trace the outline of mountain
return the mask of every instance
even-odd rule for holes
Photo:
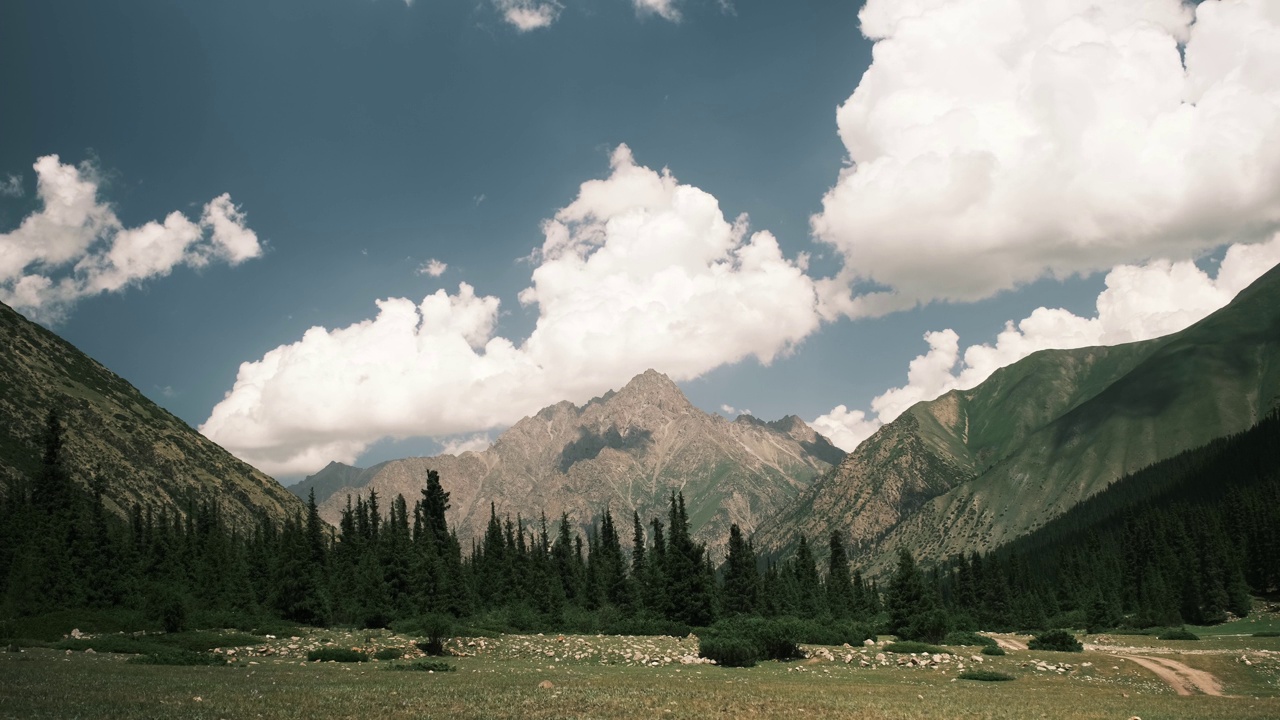
[[[588,526],[609,507],[628,540],[633,510],[646,525],[652,517],[666,518],[668,498],[673,491],[683,492],[694,537],[716,550],[727,542],[729,523],[737,523],[749,532],[775,507],[793,498],[844,454],[795,416],[768,423],[744,414],[733,421],[697,410],[667,376],[649,369],[622,388],[579,406],[564,401],[518,421],[483,452],[394,460],[366,470],[333,464],[296,486],[295,492],[321,491],[337,476],[352,478],[352,483],[322,499],[321,515],[335,524],[348,500],[376,490],[384,509],[398,493],[412,504],[424,486],[428,468],[439,472],[444,489],[452,494],[449,521],[464,544],[483,535],[492,502],[500,515],[536,522],[543,511],[552,524],[565,512],[579,527]]]
[[[876,572],[886,568],[896,547],[907,546],[927,563],[962,552],[989,550],[1038,528],[1126,474],[1212,440],[1248,429],[1280,403],[1280,268],[1271,270],[1219,311],[1183,331],[1154,340],[1109,347],[1041,351],[1000,370],[978,386],[918,404],[882,428],[759,530],[756,545],[771,550],[792,546],[800,534],[822,539],[834,529],[853,536],[854,558]]]
[[[124,515],[134,503],[170,513],[183,512],[189,498],[216,500],[229,524],[247,528],[261,511],[278,520],[305,511],[305,505],[274,480],[241,461],[145,397],[137,389],[65,341],[0,303],[0,422],[0,491],[19,474],[34,477],[41,461],[44,424],[49,408],[59,408],[66,431],[65,453],[76,480],[86,485],[92,474],[105,479],[104,501],[115,513]]]

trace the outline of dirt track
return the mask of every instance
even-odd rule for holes
[[[1147,656],[1127,655],[1116,656],[1130,660],[1151,671],[1167,683],[1180,695],[1192,695],[1197,690],[1205,695],[1222,696],[1221,683],[1210,673],[1192,668],[1182,663],[1167,658]]]
[[[1004,649],[1017,651],[1022,650],[1027,650],[1028,646],[1022,641],[1007,637],[992,636],[999,646]]]

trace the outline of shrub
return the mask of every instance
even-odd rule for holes
[[[183,666],[214,666],[227,664],[226,659],[209,653],[178,649],[171,649],[166,651],[135,656],[128,659],[129,663],[152,665]]]
[[[455,671],[456,667],[443,661],[438,660],[424,659],[412,663],[394,664],[387,666],[387,669],[398,671],[449,672]]]
[[[1083,645],[1071,633],[1064,630],[1050,630],[1034,637],[1028,644],[1029,649],[1034,650],[1069,652],[1083,652]]]
[[[793,618],[767,619],[756,617],[737,617],[719,621],[705,632],[706,636],[733,638],[744,640],[754,647],[756,659],[787,660],[797,659],[803,656],[798,645],[800,636],[804,631],[803,622]]]
[[[998,643],[992,638],[974,632],[966,631],[952,631],[945,636],[943,643],[944,645],[957,646],[980,646],[989,647],[998,646]]]
[[[1265,631],[1260,631],[1253,633],[1253,637],[1265,638],[1276,637],[1280,637],[1280,631],[1267,630]]]
[[[984,646],[981,653],[985,655],[996,656],[1002,656],[1006,655],[1006,651],[997,645],[992,645],[990,646]]]
[[[1164,640],[1180,640],[1193,641],[1200,640],[1199,636],[1192,633],[1184,627],[1169,630],[1159,635],[1157,639]]]
[[[357,662],[363,662],[369,659],[365,653],[345,648],[333,647],[326,647],[310,651],[307,656],[309,661]]]
[[[158,654],[168,652],[175,649],[172,645],[168,645],[158,640],[158,636],[137,636],[116,634],[87,639],[70,639],[57,643],[54,647],[61,650],[83,651],[91,649],[97,652],[128,654]]]
[[[886,645],[883,649],[886,652],[902,654],[920,653],[935,654],[951,654],[944,648],[922,642],[910,641],[898,641]]]
[[[377,651],[374,656],[376,660],[393,660],[401,658],[405,652],[405,648],[384,648]]]
[[[989,682],[996,681],[1010,681],[1016,678],[1014,676],[1004,673],[988,670],[967,670],[958,674],[957,678],[962,679]]]
[[[700,638],[699,643],[699,652],[700,656],[713,660],[719,665],[726,667],[751,667],[755,665],[758,659],[758,651],[753,642],[740,637],[708,635]]]
[[[444,643],[452,636],[454,625],[453,619],[447,615],[434,613],[418,617],[417,632],[425,636],[425,640],[416,643],[417,647],[428,655],[435,656],[445,655]]]

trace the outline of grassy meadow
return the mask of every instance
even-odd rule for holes
[[[0,718],[574,718],[1080,718],[1280,718],[1280,638],[1232,638],[1230,647],[1140,636],[1099,636],[1101,649],[1078,654],[1011,650],[1007,656],[973,659],[978,648],[949,648],[956,654],[935,665],[932,658],[885,654],[882,647],[808,647],[810,659],[787,663],[766,662],[747,670],[692,663],[698,646],[694,638],[512,635],[452,641],[451,672],[387,672],[393,667],[419,661],[412,639],[385,631],[297,630],[298,635],[279,637],[187,632],[168,644],[162,636],[104,635],[94,638],[14,645],[0,655]],[[1179,696],[1149,672],[1111,654],[1112,643],[1118,652],[1154,652],[1218,676],[1226,697]],[[137,664],[125,653],[95,651],[93,647],[150,652],[156,644],[192,648],[229,645],[213,652],[228,660],[226,665],[193,667]],[[308,662],[305,655],[325,646],[400,658],[356,663]],[[1012,682],[981,682],[958,679],[962,667],[1013,675]]]

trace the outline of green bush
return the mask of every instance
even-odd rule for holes
[[[307,657],[309,661],[357,662],[364,662],[368,660],[368,656],[365,653],[345,648],[333,647],[326,647],[310,651]]]
[[[379,650],[374,654],[374,658],[378,660],[394,660],[403,657],[405,650],[404,648],[384,648]]]
[[[712,660],[722,667],[751,667],[756,665],[758,658],[758,649],[752,641],[740,637],[707,635],[699,639],[699,655]]]
[[[998,681],[1010,681],[1015,679],[1014,676],[1004,673],[988,670],[967,670],[958,674],[957,678],[962,679],[989,682]]]
[[[1267,638],[1276,637],[1280,637],[1280,631],[1267,630],[1265,631],[1260,631],[1253,633],[1252,637]]]
[[[394,664],[387,666],[387,669],[396,671],[451,672],[456,670],[456,667],[443,661],[427,659],[417,661],[412,663]]]
[[[1034,637],[1028,644],[1029,649],[1045,651],[1076,652],[1083,652],[1083,645],[1071,633],[1064,630],[1050,630]]]
[[[117,608],[108,610],[93,610],[87,609],[61,610],[39,615],[0,620],[0,638],[13,639],[20,638],[50,642],[60,641],[74,629],[89,633],[116,633],[158,629],[158,624],[147,621],[140,611]]]
[[[1182,628],[1172,629],[1159,634],[1158,639],[1163,640],[1176,640],[1195,641],[1200,640],[1200,637],[1189,631],[1184,627]]]
[[[933,654],[951,654],[947,649],[926,643],[913,641],[900,641],[886,644],[883,649],[886,652],[902,654],[922,653]]]
[[[803,657],[798,644],[804,630],[803,623],[793,618],[769,619],[757,617],[736,617],[719,621],[703,633],[708,636],[741,639],[750,643],[755,649],[755,655],[758,660],[767,659],[784,661]]]
[[[454,628],[454,619],[446,614],[432,613],[417,618],[408,631],[425,636],[425,639],[414,644],[425,654],[433,656],[442,656],[446,654],[444,647],[445,643],[453,636]]]
[[[1006,651],[997,645],[992,645],[990,646],[984,646],[981,653],[985,655],[996,656],[1002,656],[1006,655]]]
[[[94,638],[64,640],[54,645],[55,648],[62,650],[83,651],[91,649],[97,652],[129,654],[160,654],[175,650],[174,646],[158,641],[159,636],[139,636],[114,634],[101,636]]]
[[[989,647],[998,646],[998,644],[993,638],[973,632],[967,631],[952,631],[945,636],[943,643],[944,645],[955,646],[980,646]]]
[[[183,666],[206,666],[227,665],[226,659],[210,653],[178,649],[171,649],[162,652],[145,654],[129,658],[128,663],[152,665]]]

